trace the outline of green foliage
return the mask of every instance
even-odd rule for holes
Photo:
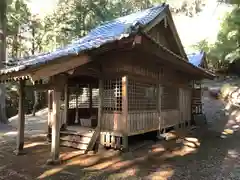
[[[8,4],[7,11],[7,47],[9,51],[9,56],[16,58],[16,57],[20,57],[22,52],[27,51],[26,43],[26,39],[23,34],[28,30],[28,25],[31,13],[27,6],[27,4],[23,1],[25,0],[13,0]]]
[[[217,39],[215,43],[211,45],[205,40],[203,40],[195,45],[194,44],[195,49],[199,50],[203,50],[208,53],[208,58],[215,69],[223,69],[228,67],[230,62],[231,63],[239,59],[240,59],[240,5],[239,7],[240,2],[239,0],[237,1],[228,1],[228,3],[230,3],[234,4],[233,6],[233,10],[228,14],[226,16],[222,23],[220,31],[218,32]]]

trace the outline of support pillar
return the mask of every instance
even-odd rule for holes
[[[90,82],[89,87],[89,105],[90,119],[92,116],[92,106],[93,102],[92,101],[92,85]]]
[[[18,128],[17,141],[16,154],[16,155],[20,155],[23,154],[24,140],[24,133],[25,123],[25,119],[24,102],[25,97],[24,90],[25,82],[24,80],[20,80],[19,87],[19,101],[18,118]]]
[[[64,87],[64,105],[65,103],[64,110],[64,122],[66,127],[68,123],[68,114],[69,100],[69,93],[68,84],[67,81]]]
[[[123,122],[124,126],[122,130],[123,134],[123,150],[127,152],[128,150],[128,118],[127,120],[128,114],[128,78],[129,77],[126,76],[122,77],[122,108],[123,118]]]
[[[49,142],[51,139],[51,129],[52,115],[52,90],[48,90],[48,131],[47,138]]]
[[[77,88],[75,92],[76,92],[76,108],[75,119],[75,123],[81,124],[80,123],[80,122],[78,114],[78,97],[79,93],[78,95],[79,91],[78,93],[79,89],[79,87],[77,84]]]
[[[99,143],[96,143],[94,149],[95,152],[100,150],[102,146],[100,145],[101,133],[101,125],[102,121],[103,107],[103,99],[104,83],[103,78],[101,73],[99,80],[99,94],[98,98],[99,102],[98,110],[97,119],[98,117],[97,122],[97,127],[95,131],[96,136],[95,143],[98,139]]]
[[[103,80],[101,77],[99,80],[99,100],[98,115],[98,122],[97,126],[100,131],[101,128],[101,124],[103,109],[103,91],[104,87]]]
[[[61,123],[60,118],[60,105],[61,91],[58,89],[54,89],[53,92],[53,107],[52,114],[53,112],[52,127],[52,134],[51,151],[51,159],[46,163],[51,164],[59,164],[60,162],[59,156],[60,148],[60,127]]]

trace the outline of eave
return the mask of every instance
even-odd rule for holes
[[[137,48],[139,48],[143,50],[151,53],[159,57],[159,61],[162,61],[169,64],[174,65],[174,68],[184,72],[184,73],[191,74],[196,77],[194,78],[197,79],[202,79],[206,78],[208,79],[212,79],[216,76],[210,72],[209,72],[202,68],[196,67],[190,63],[189,64],[188,60],[176,54],[170,50],[165,47],[161,44],[157,42],[148,35],[144,33],[141,33],[142,40],[141,41],[138,45]]]

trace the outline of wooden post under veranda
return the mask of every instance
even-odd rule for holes
[[[128,143],[128,125],[127,121],[128,113],[128,88],[127,90],[128,86],[128,78],[129,77],[126,76],[122,77],[122,110],[124,126],[122,130],[123,136],[123,150],[127,152],[129,150]]]
[[[48,131],[47,138],[49,142],[51,139],[51,130],[52,116],[52,90],[48,90],[48,98],[47,96],[48,100]]]
[[[92,109],[93,103],[92,90],[92,85],[93,84],[89,83],[89,88],[88,86],[89,90],[89,110],[90,118],[92,118]]]
[[[49,159],[47,163],[50,164],[59,164],[60,162],[59,156],[60,148],[60,128],[61,124],[60,117],[60,103],[61,91],[57,88],[56,87],[53,91],[53,96],[52,119],[51,124],[52,128],[52,132],[51,141],[52,139],[51,146],[51,159]]]
[[[64,125],[65,127],[65,129],[68,123],[68,115],[69,101],[69,94],[68,83],[67,81],[64,87],[64,121],[65,125]]]
[[[66,81],[62,81],[63,76],[55,76],[51,79],[54,83],[55,84],[52,92],[53,99],[52,104],[52,114],[51,125],[52,129],[51,144],[51,157],[47,162],[47,164],[56,165],[60,163],[60,156],[59,158],[60,152],[60,130],[61,126],[60,111],[61,93],[63,88],[64,88]]]
[[[24,135],[25,121],[25,117],[24,104],[25,94],[24,92],[25,80],[20,80],[19,85],[19,101],[18,118],[18,129],[17,140],[16,145],[17,143],[16,151],[15,151],[17,156],[18,155],[23,154],[24,140]]]

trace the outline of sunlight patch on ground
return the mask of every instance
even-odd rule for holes
[[[233,125],[232,128],[234,129],[238,129],[240,126],[238,125]]]
[[[38,177],[36,178],[39,179],[43,179],[58,173],[62,171],[63,169],[63,167],[57,167],[46,171]]]
[[[159,152],[164,152],[166,149],[162,146],[153,146],[152,148],[152,152],[156,152],[154,153]]]
[[[222,134],[227,135],[233,134],[235,132],[233,130],[229,129],[224,129],[224,132],[223,130]]]
[[[17,131],[10,131],[12,132],[8,132],[3,135],[5,136],[16,136],[17,135]]]
[[[24,145],[24,148],[28,148],[41,145],[46,145],[46,142],[36,142],[32,143]]]
[[[90,166],[97,163],[98,162],[100,158],[95,156],[96,157],[88,157],[84,158],[78,157],[80,158],[73,159],[65,164],[67,165],[65,166],[73,166],[77,165],[82,166]]]
[[[68,160],[77,156],[79,156],[83,154],[84,152],[81,150],[74,150],[76,151],[69,152],[65,152],[60,155],[60,159],[64,161]]]
[[[232,158],[237,158],[238,156],[238,152],[235,151],[237,150],[228,150],[228,156],[230,156]]]
[[[107,178],[110,180],[121,179],[136,180],[139,178],[136,176],[137,170],[136,168],[130,168],[120,173],[116,173],[112,174]]]
[[[172,168],[168,167],[169,168],[165,168],[162,170],[161,168],[155,172],[150,175],[150,178],[153,180],[165,180],[171,178],[174,173],[174,170]]]
[[[113,158],[113,159],[105,161],[101,163],[95,163],[97,164],[92,166],[88,169],[95,170],[100,170],[105,169],[109,167],[114,165],[115,164],[120,162],[120,158]]]

